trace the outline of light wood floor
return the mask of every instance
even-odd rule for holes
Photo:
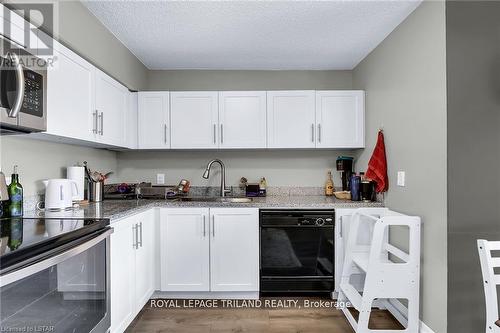
[[[322,332],[335,333],[354,333],[340,310],[328,308],[286,308],[213,308],[209,309],[205,308],[152,308],[148,303],[127,330],[126,333],[158,332],[165,333],[169,332],[182,333],[235,332],[270,333],[318,333]],[[376,329],[393,329],[397,330],[403,328],[387,311],[373,310],[369,328]]]

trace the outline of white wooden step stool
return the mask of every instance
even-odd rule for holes
[[[358,333],[367,333],[371,332],[384,333],[404,332],[409,333],[419,333],[419,290],[420,268],[420,218],[415,216],[408,216],[388,210],[381,214],[380,210],[375,210],[368,208],[362,208],[355,211],[352,216],[349,235],[347,243],[338,299],[339,306],[353,328]],[[399,299],[406,299],[408,303],[407,313],[396,317],[406,329],[402,330],[374,330],[367,328],[372,308],[376,306],[383,308],[385,304],[394,308],[390,300],[395,300],[400,304]],[[389,243],[389,226],[408,226],[409,253]],[[361,245],[357,243],[360,222],[362,218],[374,224],[371,245]],[[355,266],[365,272],[364,291],[360,292],[349,282]],[[359,313],[359,318],[357,322],[347,307],[343,305],[349,302]]]
[[[479,239],[477,242],[478,250],[482,272],[486,306],[486,333],[500,333],[500,325],[498,305],[497,285],[500,285],[500,275],[495,274],[495,268],[500,268],[500,257],[493,257],[491,251],[500,251],[500,241],[490,241]]]

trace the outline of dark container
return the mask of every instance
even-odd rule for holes
[[[361,200],[367,202],[371,201],[375,201],[375,182],[371,181],[362,181],[360,187],[360,194]]]
[[[353,201],[360,201],[360,191],[361,177],[356,175],[357,174],[353,174],[350,179],[350,183],[351,199]]]

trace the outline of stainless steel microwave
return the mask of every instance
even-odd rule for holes
[[[46,101],[47,71],[45,61],[30,54],[20,48],[15,51],[2,52],[7,48],[5,46],[8,41],[0,36],[1,51],[0,64],[0,135],[13,134],[45,131],[47,122]]]

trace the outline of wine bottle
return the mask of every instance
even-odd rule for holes
[[[11,217],[19,217],[23,215],[23,188],[19,181],[19,176],[17,172],[17,165],[15,165],[13,173],[11,176],[11,182],[8,188],[9,199],[8,212]]]

